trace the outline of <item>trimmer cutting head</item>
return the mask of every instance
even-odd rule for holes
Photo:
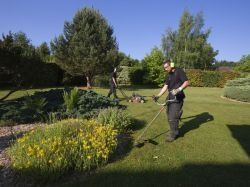
[[[159,144],[155,141],[151,139],[139,139],[141,140],[137,140],[134,144],[135,147],[140,148],[144,146],[146,142],[147,143],[150,143],[154,145],[158,145]]]

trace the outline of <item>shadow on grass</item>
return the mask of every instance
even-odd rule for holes
[[[142,186],[183,186],[250,186],[250,164],[241,164],[237,163],[227,164],[219,164],[207,163],[203,164],[189,163],[178,169],[168,170],[154,170],[156,169],[149,170],[133,171],[132,169],[128,171],[101,171],[89,177],[85,180],[80,180],[73,182],[72,181],[67,184],[64,183],[65,186],[137,186],[135,187]]]
[[[244,124],[240,125],[227,125],[227,126],[230,130],[232,135],[239,143],[245,151],[247,154],[249,158],[250,156],[250,133],[249,135],[250,131],[250,125]]]
[[[141,120],[134,118],[132,120],[132,124],[130,128],[132,131],[136,131],[142,129],[144,126],[145,128],[146,122],[145,120]]]
[[[201,125],[207,123],[205,122],[213,121],[214,119],[214,117],[208,112],[203,112],[203,113],[193,116],[185,118],[183,118],[181,119],[194,118],[186,122],[181,126],[180,131],[179,137],[184,137],[185,134],[192,130],[199,128]]]

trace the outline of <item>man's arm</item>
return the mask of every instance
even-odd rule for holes
[[[184,82],[179,88],[175,89],[173,89],[171,93],[174,95],[176,95],[187,87],[189,86],[189,81],[187,80],[185,81]]]
[[[162,88],[158,95],[156,96],[159,97],[160,97],[167,91],[168,85],[165,84]]]
[[[189,86],[189,81],[187,80],[188,81],[184,81],[184,83],[180,86],[181,88],[181,90],[183,90],[187,87]]]
[[[153,95],[152,97],[155,102],[160,98],[158,97],[160,97],[167,91],[168,85],[165,84],[162,88],[158,95],[157,96]]]

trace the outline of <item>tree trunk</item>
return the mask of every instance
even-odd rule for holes
[[[87,82],[87,88],[89,89],[93,88],[91,86],[91,82],[89,76],[86,76]]]

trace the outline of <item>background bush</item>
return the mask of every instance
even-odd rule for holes
[[[131,83],[131,84],[136,85],[142,85],[144,82],[144,76],[146,75],[146,71],[141,67],[132,67],[129,72],[129,76]]]
[[[241,78],[233,80],[232,80],[227,83],[224,90],[224,96],[230,98],[237,100],[246,102],[250,102],[250,78]]]
[[[11,164],[13,168],[22,174],[32,175],[34,178],[42,180],[52,180],[56,179],[69,170],[86,171],[104,164],[106,163],[109,157],[117,147],[117,131],[110,126],[104,126],[94,121],[90,121],[74,119],[69,119],[51,125],[40,127],[26,134],[21,138],[17,139],[17,142],[7,151],[11,159]]]
[[[132,67],[124,66],[120,66],[121,71],[117,73],[119,74],[118,75],[117,80],[119,85],[131,85],[130,77],[129,76],[129,72],[131,68]]]

